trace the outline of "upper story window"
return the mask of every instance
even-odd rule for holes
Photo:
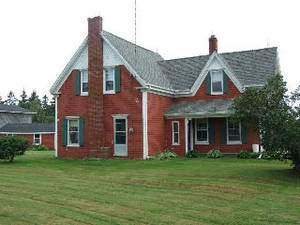
[[[35,145],[40,145],[41,143],[41,134],[34,134],[34,138],[33,143]]]
[[[213,71],[209,72],[211,73],[211,94],[223,94],[223,74],[222,70],[216,70],[218,71]]]
[[[107,94],[114,94],[115,92],[115,72],[114,68],[105,68],[104,71],[104,93]]]
[[[228,143],[237,143],[237,144],[241,143],[241,123],[234,123],[227,119],[227,139]]]
[[[197,119],[195,125],[195,134],[196,138],[195,143],[198,144],[208,144],[208,119]]]
[[[88,72],[87,70],[83,70],[82,72],[81,70],[81,95],[87,95],[88,93]]]

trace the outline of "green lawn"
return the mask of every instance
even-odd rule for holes
[[[228,158],[216,160],[202,158],[198,159],[189,159],[181,158],[169,161],[115,160],[62,160],[54,159],[52,152],[27,152],[25,156],[17,157],[15,163],[0,162],[0,224],[52,224],[151,224],[155,225],[162,224],[216,224],[269,225],[300,224],[300,177],[291,173],[289,163],[274,161],[252,160],[241,160]]]

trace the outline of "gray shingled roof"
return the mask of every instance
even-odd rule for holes
[[[28,110],[15,105],[12,105],[0,104],[0,112],[6,112],[21,113],[33,113]]]
[[[217,100],[208,100],[192,101],[188,101],[176,102],[172,103],[165,113],[165,116],[169,117],[188,116],[206,116],[204,117],[216,116],[221,115],[219,116],[231,114],[232,112],[230,109],[231,106],[233,101],[232,99],[219,99]]]
[[[5,133],[36,133],[45,132],[54,133],[55,131],[55,124],[53,123],[30,123],[15,123],[13,124],[7,124],[1,128],[0,127],[0,132]]]
[[[248,86],[256,86],[265,85],[269,77],[273,76],[277,69],[277,48],[273,47],[274,48],[266,48],[262,49],[219,54],[234,73],[243,87]],[[206,64],[209,58],[209,54],[201,56],[170,60],[166,60],[158,62],[162,70],[167,76],[174,90],[186,90],[191,88],[200,74],[201,71]]]
[[[169,80],[166,74],[163,73],[157,62],[163,60],[163,59],[159,54],[139,46],[136,46],[136,55],[135,52],[135,45],[132,43],[110,33],[103,30],[102,34],[118,51],[123,58],[130,64],[141,78],[148,84],[155,85],[166,88],[172,88]]]

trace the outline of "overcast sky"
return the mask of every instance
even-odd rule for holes
[[[158,52],[166,59],[194,56],[208,53],[208,39],[211,34],[215,34],[218,38],[219,52],[229,52],[277,46],[279,51],[281,70],[288,84],[289,91],[295,89],[300,83],[300,73],[298,67],[300,60],[298,56],[300,51],[300,34],[299,25],[300,17],[298,1],[252,0],[248,1],[218,0],[211,1],[191,0],[137,0],[137,44]],[[28,93],[35,89],[41,97],[45,94],[49,95],[49,89],[74,53],[87,34],[87,18],[99,15],[103,16],[103,25],[104,29],[130,41],[134,41],[134,0],[53,0],[49,1],[33,0],[12,0],[0,2],[0,63],[1,67],[0,96],[6,97],[9,90],[13,90],[18,97],[24,88]]]

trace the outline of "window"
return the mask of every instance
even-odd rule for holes
[[[179,139],[180,141],[179,128],[180,130],[179,125],[179,121],[172,121],[172,145],[179,145],[180,143],[180,142]]]
[[[223,94],[223,74],[222,70],[217,70],[219,71],[211,71],[211,91],[212,89],[211,93],[214,94]]]
[[[228,120],[230,119],[227,119],[227,137],[228,135],[227,139],[228,143],[241,143],[241,123],[233,123]]]
[[[34,134],[34,138],[33,143],[35,145],[40,145],[41,143],[41,134]]]
[[[104,71],[104,93],[109,94],[114,94],[115,92],[115,81],[114,76],[115,78],[114,72],[114,68],[105,68]]]
[[[81,95],[87,95],[88,93],[88,71],[86,70],[82,71],[81,72]]]
[[[68,126],[67,130],[68,134],[67,135],[68,141],[68,145],[71,146],[79,146],[79,119],[68,119]]]
[[[195,143],[198,144],[208,144],[208,119],[197,119],[195,125],[195,134],[196,138]]]

